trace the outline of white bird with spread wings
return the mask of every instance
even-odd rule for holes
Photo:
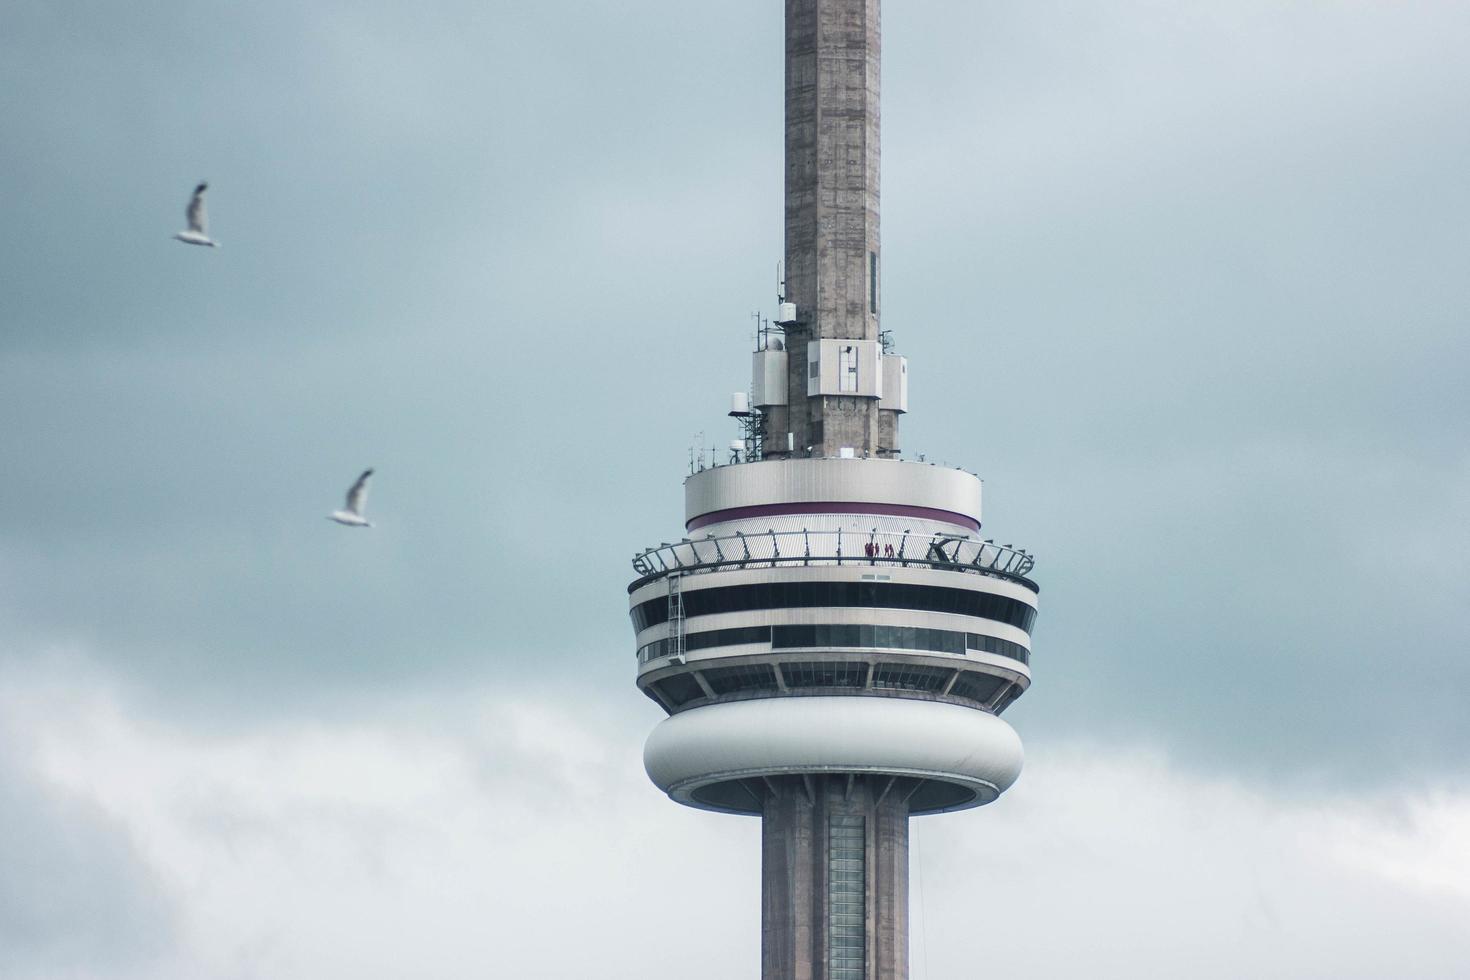
[[[344,525],[359,527],[369,527],[373,526],[361,516],[366,498],[366,483],[375,470],[370,468],[365,470],[347,492],[345,507],[329,515],[329,519]]]
[[[208,238],[204,196],[208,186],[207,182],[200,182],[195,189],[186,210],[188,229],[172,236],[176,239],[189,244],[212,247],[218,247],[218,243]]]

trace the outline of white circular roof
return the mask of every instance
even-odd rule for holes
[[[844,513],[846,506],[871,505],[902,508],[907,512],[928,512],[931,518],[978,528],[981,520],[982,483],[976,475],[961,470],[902,460],[873,459],[801,458],[753,462],[707,469],[692,475],[685,480],[685,508],[686,528],[721,514],[721,520],[737,519],[743,510],[754,507],[765,511],[785,505],[822,504],[825,512]]]

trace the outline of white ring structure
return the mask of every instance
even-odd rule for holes
[[[767,508],[793,504],[831,504],[830,514],[848,513],[843,504],[890,505],[948,515],[948,521],[970,522],[971,531],[981,524],[982,483],[977,476],[961,470],[908,461],[876,459],[804,458],[762,461],[704,469],[685,480],[685,525],[723,515],[721,522],[732,520],[746,508]]]
[[[983,711],[948,703],[891,697],[833,696],[790,696],[718,703],[682,711],[663,720],[648,737],[644,750],[644,766],[651,780],[677,802],[704,809],[750,813],[760,812],[756,799],[739,787],[739,780],[776,775],[838,773],[905,776],[935,782],[940,793],[915,794],[914,813],[964,809],[992,802],[1019,777],[1023,761],[1022,741],[1004,720]]]

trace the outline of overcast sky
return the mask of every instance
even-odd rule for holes
[[[725,393],[747,386],[752,310],[771,311],[781,240],[782,5],[775,3],[117,3],[8,0],[0,18],[0,977],[39,978],[753,977],[759,972],[758,822],[675,807],[641,773],[641,740],[662,714],[636,691],[625,589],[631,553],[679,534],[690,443],[728,441]],[[911,363],[904,447],[986,478],[986,533],[1036,552],[1042,593],[1031,690],[1007,715],[1029,751],[1024,776],[995,806],[913,824],[913,978],[1017,977],[1459,977],[1470,957],[1470,411],[1470,5],[1447,2],[1011,3],[917,0],[884,8],[884,322]],[[214,252],[169,241],[197,180],[208,179]],[[377,467],[365,533],[322,520],[367,465]]]

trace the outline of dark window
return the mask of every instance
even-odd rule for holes
[[[755,664],[751,665],[704,670],[702,674],[712,690],[719,695],[727,694],[748,690],[775,690],[777,686],[773,668],[767,664]]]
[[[1018,684],[1012,684],[1008,691],[998,701],[994,710],[995,714],[999,715],[1015,701],[1023,692],[1023,688]]]
[[[781,665],[781,671],[788,688],[838,687],[847,688],[860,688],[866,685],[867,665],[862,663],[816,662],[812,663],[790,663]]]
[[[870,313],[876,314],[878,310],[878,258],[875,251],[870,251],[869,256]]]
[[[934,692],[941,691],[953,671],[943,668],[912,664],[880,663],[874,667],[873,687],[880,688]]]
[[[685,616],[690,617],[726,612],[779,608],[845,607],[906,609],[954,613],[989,619],[1017,627],[1029,633],[1035,619],[1036,609],[1028,604],[1009,597],[959,588],[866,582],[783,582],[688,590],[683,593]],[[634,626],[639,630],[668,620],[667,597],[658,597],[635,606],[631,612]]]
[[[955,683],[950,691],[952,695],[982,703],[988,703],[1006,682],[1004,679],[973,672],[965,672]]]
[[[721,646],[770,642],[770,626],[757,626],[708,631],[690,634],[685,637],[685,650],[695,650]]]
[[[679,673],[663,679],[653,685],[666,700],[674,707],[678,707],[692,700],[703,697],[704,693],[692,676],[687,673]]]
[[[757,626],[698,632],[685,635],[684,648],[686,652],[717,647],[770,642],[771,628],[767,626]],[[672,638],[667,638],[654,641],[639,648],[638,657],[640,663],[646,663],[670,655],[676,647]]]
[[[965,633],[967,648],[973,650],[1005,656],[1029,664],[1029,649],[1019,644],[999,638],[981,634]]]
[[[967,649],[994,654],[1029,663],[1029,651],[1022,645],[988,635],[926,628],[842,624],[833,625],[757,626],[688,633],[683,640],[686,652],[717,647],[770,642],[773,649],[828,648],[849,647],[863,649],[883,648],[919,650],[963,656]],[[638,661],[644,664],[667,656],[675,649],[672,639],[659,639],[638,649]]]
[[[762,627],[770,630],[771,649],[814,648],[884,648],[936,652],[954,655],[964,655],[967,648],[997,654],[1029,664],[1029,651],[1020,644],[978,634],[919,627],[843,625],[805,625]]]
[[[818,627],[814,625],[799,625],[786,627],[773,627],[773,647],[815,647],[818,643],[817,637]]]

